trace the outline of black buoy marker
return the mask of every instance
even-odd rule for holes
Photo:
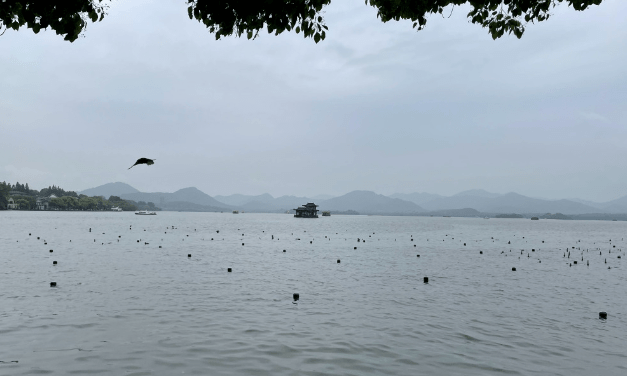
[[[599,312],[599,319],[601,319],[606,320],[607,318],[607,312]]]
[[[232,268],[228,268],[227,271],[228,272],[232,272]]]
[[[294,293],[293,295],[293,299],[294,301],[298,301],[299,299],[299,293]]]
[[[53,265],[57,265],[57,261],[53,261]]]
[[[50,282],[50,287],[56,287],[57,285],[57,283],[55,282]]]
[[[512,267],[512,271],[516,271],[516,268],[514,267]]]
[[[429,283],[429,279],[428,277],[424,277],[423,280],[424,283],[427,284]]]

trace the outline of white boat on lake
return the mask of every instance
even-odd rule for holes
[[[143,210],[135,212],[136,215],[156,215],[156,212],[151,212],[146,210]]]

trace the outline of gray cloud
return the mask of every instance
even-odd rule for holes
[[[27,181],[34,187],[55,184],[78,190],[113,181],[124,181],[144,191],[169,191],[192,185],[210,194],[258,193],[309,195],[324,193],[340,194],[359,188],[385,193],[423,191],[447,194],[473,188],[551,198],[574,197],[604,201],[627,194],[627,175],[622,160],[627,143],[627,67],[626,32],[622,15],[627,12],[626,3],[615,0],[581,13],[561,6],[549,22],[529,26],[522,40],[509,36],[493,42],[486,31],[466,21],[466,9],[456,9],[449,20],[433,15],[424,31],[414,32],[408,22],[380,23],[375,10],[356,0],[329,5],[325,14],[330,30],[326,40],[317,45],[295,34],[261,36],[255,41],[233,38],[217,41],[199,23],[189,20],[182,2],[114,2],[105,21],[90,25],[83,38],[70,45],[51,32],[9,31],[0,39],[0,180]],[[155,166],[125,170],[139,156],[158,158]]]

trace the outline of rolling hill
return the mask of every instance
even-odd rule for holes
[[[126,194],[139,193],[140,191],[129,185],[125,183],[119,182],[109,183],[93,188],[87,189],[77,193],[82,194],[89,196],[102,196],[108,198],[113,195],[114,196],[120,196]]]
[[[422,213],[426,212],[423,208],[414,203],[396,198],[392,198],[369,191],[354,191],[344,195],[320,202],[319,205],[319,210],[342,211],[354,210],[362,214],[399,214]]]

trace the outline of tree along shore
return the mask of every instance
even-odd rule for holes
[[[111,196],[107,199],[101,196],[94,196],[80,195],[73,191],[66,191],[59,187],[53,185],[38,191],[29,188],[28,183],[24,184],[17,183],[13,184],[2,182],[0,185],[0,210],[45,210],[68,211],[103,211],[112,210],[112,208],[119,208],[123,211],[147,210],[156,211],[161,210],[151,202],[124,200],[117,196]]]

